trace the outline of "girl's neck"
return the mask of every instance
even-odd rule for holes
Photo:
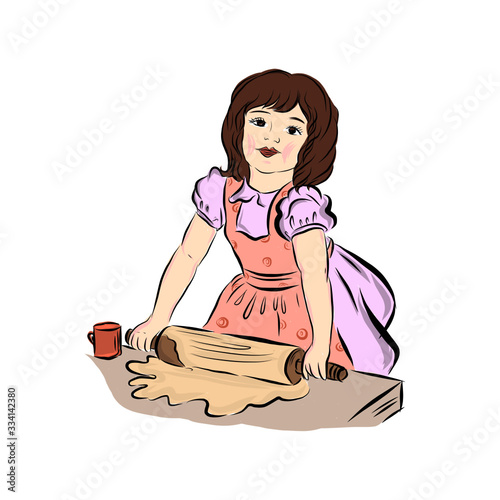
[[[294,169],[287,170],[287,171],[267,173],[259,171],[251,166],[249,166],[250,172],[250,177],[247,183],[252,188],[262,193],[272,192],[278,190],[292,181]]]

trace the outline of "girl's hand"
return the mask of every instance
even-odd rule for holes
[[[129,345],[136,349],[144,351],[150,351],[153,338],[164,328],[168,325],[161,324],[151,316],[148,320],[136,326],[129,336]]]
[[[308,380],[310,375],[316,378],[321,378],[326,381],[327,369],[327,362],[329,355],[329,345],[323,346],[313,343],[309,349],[306,352],[303,362],[303,375],[306,380]]]

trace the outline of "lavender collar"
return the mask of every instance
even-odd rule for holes
[[[242,202],[237,218],[236,225],[236,231],[244,233],[252,239],[260,239],[269,235],[269,210],[275,197],[281,189],[267,193],[262,193],[254,189],[248,185],[246,179],[243,179],[242,185],[229,199],[230,203]]]

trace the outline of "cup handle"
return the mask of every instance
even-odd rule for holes
[[[94,335],[92,331],[90,331],[87,336],[88,339],[91,344],[94,344]]]

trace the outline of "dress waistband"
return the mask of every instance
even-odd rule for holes
[[[301,285],[301,275],[299,271],[281,274],[265,274],[253,272],[247,269],[244,269],[243,275],[248,284],[256,288],[272,291],[272,290],[279,291]]]

